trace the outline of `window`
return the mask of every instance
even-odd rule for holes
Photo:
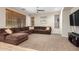
[[[16,12],[8,9],[6,9],[6,27],[25,27],[26,21],[26,16]]]
[[[60,26],[59,21],[59,15],[55,15],[54,22],[54,28],[59,28],[59,24]]]

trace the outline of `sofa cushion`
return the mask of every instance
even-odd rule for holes
[[[18,33],[28,33],[30,31],[26,30],[25,31],[21,31]]]
[[[47,27],[46,26],[46,30],[49,30],[51,28]]]
[[[28,35],[27,33],[16,33],[9,35],[5,38],[7,39],[16,40],[17,39],[21,39],[25,37],[25,36],[29,36]]]
[[[29,30],[34,30],[34,27],[29,27]]]
[[[17,45],[23,42],[28,39],[28,33],[16,33],[6,36],[5,42],[11,44]]]
[[[12,30],[8,29],[5,29],[5,32],[9,34],[12,34]]]

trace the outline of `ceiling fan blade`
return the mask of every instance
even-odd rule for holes
[[[44,10],[36,10],[39,11],[46,11]]]

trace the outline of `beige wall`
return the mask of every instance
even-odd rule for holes
[[[27,13],[27,12],[17,9],[13,8],[12,9],[11,7],[7,9],[13,10],[19,13],[26,15],[26,26],[31,26],[31,18],[30,17]]]
[[[68,37],[68,33],[70,32],[74,32],[79,33],[79,26],[70,26],[70,22],[69,15],[79,9],[79,7],[75,7],[73,8],[69,10],[69,8],[67,11],[67,9],[62,12],[62,36],[67,37]]]
[[[6,9],[5,7],[0,7],[0,28],[5,28],[6,26],[6,13],[5,9]],[[30,25],[30,17],[25,11],[21,11],[21,10],[10,7],[7,7],[7,10],[8,9],[13,10],[19,13],[26,15],[26,26]]]
[[[5,26],[5,20],[6,22],[5,17],[6,17],[5,14],[5,8],[1,7],[0,8],[0,28],[4,28]]]
[[[68,33],[70,30],[70,25],[69,20],[70,10],[65,10],[64,12],[63,10],[62,17],[62,36],[67,37],[68,37]]]
[[[34,19],[35,23],[35,26],[51,26],[52,30],[52,33],[60,34],[61,33],[60,28],[58,29],[54,28],[54,15],[60,15],[60,12],[57,12],[49,14],[44,14],[36,15],[35,17],[35,21]],[[43,24],[39,21],[43,18],[39,18],[44,16],[45,16],[46,16],[46,20],[45,18],[46,22],[45,24]]]
[[[28,15],[26,15],[26,26],[31,26],[31,17]]]

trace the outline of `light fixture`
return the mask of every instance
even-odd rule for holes
[[[38,8],[40,7],[36,7],[36,13],[42,12],[46,10],[40,9]]]

